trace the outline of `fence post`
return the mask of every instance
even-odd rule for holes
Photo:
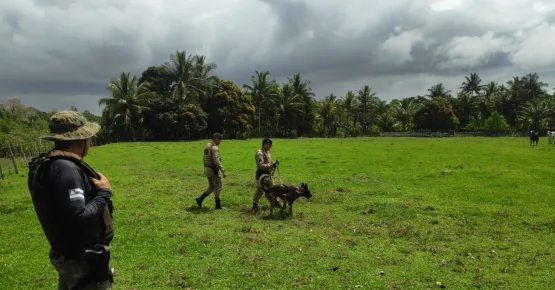
[[[12,162],[13,165],[15,170],[16,174],[19,174],[17,167],[17,165],[14,157],[13,152],[9,143],[8,142],[8,147],[10,154]]]
[[[34,143],[30,143],[29,146],[29,152],[31,157],[29,158],[32,159],[35,155],[36,157],[34,150]]]
[[[22,144],[20,144],[20,149],[26,163],[28,163],[28,160],[25,153],[24,148]]]

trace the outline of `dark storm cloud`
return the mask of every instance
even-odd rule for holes
[[[555,76],[550,68],[555,64],[555,56],[551,53],[555,48],[555,7],[551,2],[516,0],[510,2],[498,0],[428,0],[418,1],[400,0],[376,1],[294,0],[148,1],[21,0],[0,2],[0,100],[20,96],[26,103],[40,109],[65,108],[69,104],[98,113],[97,99],[107,96],[106,86],[110,80],[127,71],[138,76],[149,66],[164,64],[177,49],[206,55],[208,61],[218,63],[217,74],[240,84],[248,83],[255,70],[270,71],[271,77],[281,82],[297,72],[310,79],[318,98],[331,93],[341,96],[348,90],[356,90],[367,83],[384,99],[421,94],[431,85],[442,81],[455,91],[466,74],[477,71],[484,81],[505,81],[512,75],[521,75],[521,71],[536,71],[546,81]]]

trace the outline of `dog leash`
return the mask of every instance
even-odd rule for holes
[[[278,176],[280,180],[280,183],[283,184],[283,183],[280,173],[279,168],[279,164],[276,168],[278,173]]]
[[[280,178],[280,184],[284,184],[283,183],[280,173],[279,169],[279,165],[275,167],[272,171],[271,176],[273,177],[276,170],[277,169],[279,180]]]

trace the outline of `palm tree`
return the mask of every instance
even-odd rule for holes
[[[518,118],[519,110],[522,104],[526,103],[526,93],[524,89],[524,81],[519,77],[513,77],[512,80],[507,81],[507,92],[508,97],[507,112],[504,113],[507,115],[507,120],[510,125],[515,125]]]
[[[469,94],[463,91],[462,91],[457,94],[456,104],[454,107],[455,113],[461,121],[461,125],[464,126],[468,125],[470,116],[473,116],[477,112],[479,105],[479,101],[477,97]]]
[[[480,96],[480,102],[481,110],[483,114],[489,116],[493,112],[495,108],[495,104],[496,96],[499,92],[499,87],[497,83],[495,82],[491,82],[481,87],[482,88],[482,92]]]
[[[282,127],[289,133],[294,127],[296,120],[295,116],[299,113],[302,113],[304,103],[302,97],[296,93],[294,87],[286,82],[277,93],[270,98],[270,103],[275,110],[277,122],[276,123],[276,129]]]
[[[288,78],[288,83],[292,86],[295,93],[300,96],[303,101],[303,110],[299,113],[299,117],[300,121],[297,125],[297,134],[311,133],[313,120],[314,98],[315,94],[312,90],[310,86],[310,81],[302,79],[300,74],[298,73],[291,78]]]
[[[365,130],[367,126],[367,113],[369,113],[372,109],[372,104],[373,98],[377,97],[375,92],[371,92],[371,88],[367,85],[365,85],[357,92],[358,94],[357,99],[359,103],[360,109],[362,115],[360,123],[362,124],[362,135],[364,135],[366,130]]]
[[[532,130],[537,130],[542,128],[548,125],[548,119],[551,112],[547,102],[542,100],[536,100],[532,101],[529,101],[523,106],[522,110],[522,114],[520,119],[526,123],[530,126]]]
[[[177,51],[176,54],[172,54],[170,57],[170,63],[166,62],[163,66],[173,78],[178,81],[172,85],[172,96],[178,99],[181,105],[197,103],[198,104],[204,100],[211,91],[213,87],[217,84],[218,78],[213,74],[217,64],[205,64],[205,56],[193,55],[186,56],[185,51]]]
[[[387,113],[389,110],[390,106],[385,100],[381,100],[378,98],[373,98],[374,113],[378,116]]]
[[[387,132],[395,132],[400,125],[400,122],[394,118],[392,114],[388,112],[384,112],[384,113],[377,116],[376,120],[377,124],[381,129],[382,131]]]
[[[243,87],[247,90],[252,97],[253,103],[257,104],[256,111],[257,116],[258,114],[258,128],[260,134],[261,126],[261,117],[262,107],[266,101],[273,97],[277,95],[276,89],[276,85],[275,81],[271,81],[268,79],[269,71],[261,72],[255,71],[256,75],[251,77],[252,82],[252,86],[243,83]]]
[[[525,76],[522,79],[523,85],[522,83],[523,89],[528,96],[527,97],[528,100],[533,100],[537,98],[541,97],[546,94],[546,90],[543,88],[548,86],[548,84],[543,82],[539,81],[539,76],[535,73],[530,73]]]
[[[406,99],[392,101],[391,106],[391,110],[394,116],[400,121],[402,125],[402,129],[407,131],[412,129],[413,127],[414,116],[416,115],[419,110],[421,106],[417,103],[415,98],[404,98]]]
[[[318,103],[317,111],[317,115],[318,115],[322,123],[323,131],[326,137],[329,137],[329,132],[332,125],[335,121],[337,113],[337,109],[335,97],[332,93],[332,95],[325,97],[322,101]]]
[[[342,99],[340,104],[342,108],[345,113],[345,124],[346,126],[349,124],[351,117],[353,120],[353,128],[356,124],[354,122],[357,120],[353,117],[356,113],[356,111],[357,101],[353,92],[352,91],[348,91],[344,98]]]
[[[549,128],[555,128],[555,94],[548,97],[547,97],[546,101],[548,109],[548,116]]]
[[[440,97],[445,97],[449,96],[451,91],[446,89],[442,83],[441,83],[434,85],[428,89],[429,94],[427,95],[426,96],[433,99],[433,98]]]
[[[135,75],[130,79],[130,72],[126,73],[122,72],[119,78],[111,80],[107,88],[111,93],[111,98],[103,98],[98,101],[98,105],[106,105],[107,115],[111,119],[110,122],[115,123],[122,124],[131,129],[133,140],[136,141],[135,126],[132,122],[142,123],[142,118],[141,113],[146,110],[149,110],[149,99],[155,95],[151,90],[150,92],[149,83],[145,82],[138,84],[138,79]]]
[[[295,93],[296,94],[300,96],[305,104],[308,104],[312,98],[312,97],[316,95],[314,93],[310,87],[310,81],[308,80],[303,80],[300,75],[299,73],[295,74],[294,74],[293,78],[288,78],[288,82],[293,89]]]
[[[461,85],[460,89],[467,94],[469,94],[472,96],[479,96],[484,86],[482,85],[481,84],[482,80],[477,73],[472,73],[471,72],[470,77],[465,77],[465,80]]]
[[[493,96],[493,102],[495,105],[495,110],[501,114],[501,115],[505,115],[506,108],[509,106],[510,98],[510,92],[508,88],[503,84],[500,84],[497,91]]]
[[[191,80],[191,87],[195,88],[199,88],[199,90],[195,90],[195,95],[196,93],[198,103],[203,103],[206,99],[213,91],[219,84],[219,79],[214,73],[217,66],[215,63],[206,63],[206,56],[200,55],[195,55],[194,62],[194,76],[196,77]]]

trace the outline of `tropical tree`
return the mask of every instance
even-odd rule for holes
[[[443,131],[454,130],[459,126],[459,121],[453,111],[452,106],[448,99],[444,97],[434,97],[434,98],[425,102],[421,110],[419,110],[415,117],[415,124],[418,129],[434,131]]]
[[[476,114],[478,110],[479,106],[479,99],[475,96],[474,96],[462,91],[457,94],[456,102],[455,100],[454,112],[459,119],[462,127],[466,127],[468,125],[470,117]]]
[[[530,73],[523,77],[522,78],[522,88],[526,95],[526,100],[532,100],[543,97],[547,93],[544,88],[548,86],[548,84],[543,82],[539,80],[539,76],[535,73]]]
[[[465,81],[462,83],[460,88],[463,92],[472,96],[479,96],[484,86],[482,85],[481,84],[482,80],[477,73],[471,73],[469,77],[467,76],[465,77]]]
[[[495,103],[497,95],[500,93],[498,84],[495,82],[490,82],[483,86],[482,87],[482,92],[479,100],[480,112],[488,117],[495,109]]]
[[[401,130],[405,131],[409,131],[413,129],[414,125],[414,117],[419,110],[421,106],[416,102],[416,98],[404,98],[406,99],[392,101],[391,106],[391,110],[394,117],[398,119],[401,123]]]
[[[320,102],[318,103],[317,112],[322,128],[322,134],[326,137],[335,136],[335,128],[334,124],[336,120],[337,114],[337,109],[336,98],[333,94],[326,97]]]
[[[373,101],[376,96],[376,93],[371,91],[371,89],[368,85],[364,85],[361,89],[357,91],[357,99],[359,106],[359,111],[361,115],[360,121],[362,130],[362,135],[364,135],[369,124],[369,116],[372,112],[373,106]]]
[[[170,78],[176,80],[171,85],[172,96],[178,100],[182,104],[198,104],[205,100],[211,93],[213,86],[217,84],[218,78],[213,73],[217,66],[213,63],[205,64],[205,56],[195,55],[186,55],[185,51],[178,51],[170,56],[170,62],[164,63],[164,68],[168,71]]]
[[[228,80],[220,80],[218,85],[213,94],[208,98],[203,106],[203,110],[207,113],[207,132],[209,136],[216,132],[223,133],[226,138],[247,138],[252,128],[252,122],[254,115],[255,108],[249,99],[244,95],[239,86]]]
[[[522,114],[519,119],[523,128],[534,130],[538,130],[546,128],[548,124],[549,119],[548,118],[551,112],[547,102],[543,100],[534,100],[532,101],[528,101],[522,108]]]
[[[310,86],[310,80],[302,79],[299,73],[294,74],[292,78],[288,78],[288,82],[293,89],[294,93],[301,98],[303,103],[302,110],[297,117],[297,134],[302,135],[307,134],[311,134],[314,120],[314,116],[313,111],[315,106],[314,99],[315,95]]]
[[[444,85],[441,83],[434,85],[428,89],[428,93],[426,96],[430,98],[445,97],[450,96],[451,91],[446,89]]]
[[[149,101],[155,94],[149,89],[149,85],[146,81],[138,85],[138,80],[136,76],[130,77],[130,73],[122,72],[119,78],[111,80],[107,88],[111,92],[111,97],[107,98],[101,98],[98,102],[99,105],[105,105],[107,113],[105,116],[109,118],[106,122],[116,125],[124,125],[126,129],[131,129],[132,139],[136,142],[136,128],[142,124],[142,112],[150,109],[149,105]]]
[[[288,83],[282,85],[279,91],[270,98],[270,103],[274,109],[276,121],[275,123],[276,127],[275,130],[283,136],[289,136],[296,135],[296,132],[292,132],[297,128],[297,116],[303,112],[304,101],[301,95],[297,94],[294,87]]]
[[[350,136],[353,135],[353,132],[356,128],[356,120],[357,108],[359,105],[354,93],[352,91],[348,91],[344,97],[340,100],[338,100],[337,105],[339,106],[339,110],[342,114],[344,118],[343,123],[344,129],[346,134]],[[352,126],[350,125],[352,121]]]
[[[376,121],[377,126],[383,131],[386,132],[393,132],[397,131],[402,128],[401,122],[398,121],[392,114],[388,112],[385,112],[380,115],[377,116]]]
[[[496,111],[494,111],[489,118],[485,121],[484,125],[484,129],[490,132],[498,133],[503,132],[510,130],[510,127],[503,116]]]
[[[277,90],[278,86],[274,80],[269,80],[269,71],[260,72],[255,70],[256,75],[251,76],[252,85],[243,84],[243,88],[245,88],[249,93],[251,95],[252,101],[256,106],[256,112],[258,124],[258,128],[259,134],[261,133],[262,113],[264,111],[264,105],[273,97],[277,96]]]

